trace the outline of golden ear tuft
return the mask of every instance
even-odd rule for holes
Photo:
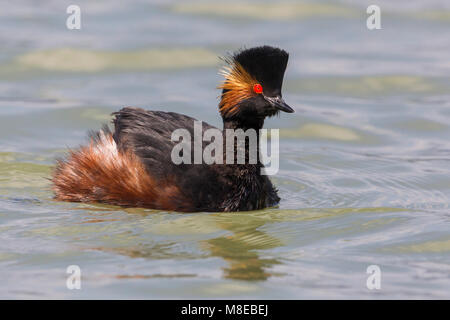
[[[238,103],[255,95],[253,88],[259,82],[251,76],[240,64],[234,61],[225,60],[230,64],[221,69],[218,73],[225,77],[225,80],[217,87],[226,91],[223,94],[219,105],[219,109],[222,115],[231,115],[238,111]]]

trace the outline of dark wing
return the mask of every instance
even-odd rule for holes
[[[174,164],[171,159],[172,148],[179,142],[171,142],[172,131],[183,128],[189,131],[194,140],[194,118],[173,112],[149,111],[138,108],[127,107],[115,113],[113,121],[115,128],[113,136],[119,150],[131,150],[140,158],[149,174],[160,181],[171,180],[193,201],[197,210],[204,210],[214,208],[218,208],[218,204],[213,204],[214,200],[210,197],[215,194],[219,199],[223,192],[224,183],[218,183],[219,176],[214,166],[203,164]],[[202,121],[203,131],[214,127]],[[194,149],[191,143],[191,156],[192,162]],[[203,141],[202,148],[207,144]]]
[[[136,108],[127,107],[117,112],[113,113],[114,117],[113,122],[115,126],[113,137],[120,151],[121,150],[131,149],[137,154],[148,170],[153,176],[158,177],[165,176],[168,172],[175,171],[180,168],[171,161],[171,153],[174,146],[178,142],[171,142],[172,133],[177,129],[183,128],[189,131],[193,140],[194,134],[194,118],[184,115],[172,112],[152,111]],[[214,127],[206,123],[203,123],[203,130]]]

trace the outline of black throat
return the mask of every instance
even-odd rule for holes
[[[241,129],[245,131],[249,129],[253,129],[257,131],[259,134],[259,130],[263,128],[264,122],[264,118],[256,117],[234,117],[236,118],[228,119],[223,119],[223,128],[226,129]]]

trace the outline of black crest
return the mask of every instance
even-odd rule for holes
[[[281,49],[269,46],[261,46],[248,49],[240,50],[233,55],[233,60],[238,63],[252,76],[261,83],[264,88],[265,92],[274,95],[280,94],[284,75],[289,56],[287,52]]]

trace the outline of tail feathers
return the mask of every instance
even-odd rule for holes
[[[91,133],[91,141],[89,145],[70,152],[67,158],[58,160],[52,180],[56,200],[80,202],[101,202],[124,206],[142,207],[165,210],[190,211],[188,203],[176,185],[171,181],[156,181],[151,177],[138,157],[131,151],[127,150],[119,152],[116,144],[108,127],[107,126],[100,131]]]

